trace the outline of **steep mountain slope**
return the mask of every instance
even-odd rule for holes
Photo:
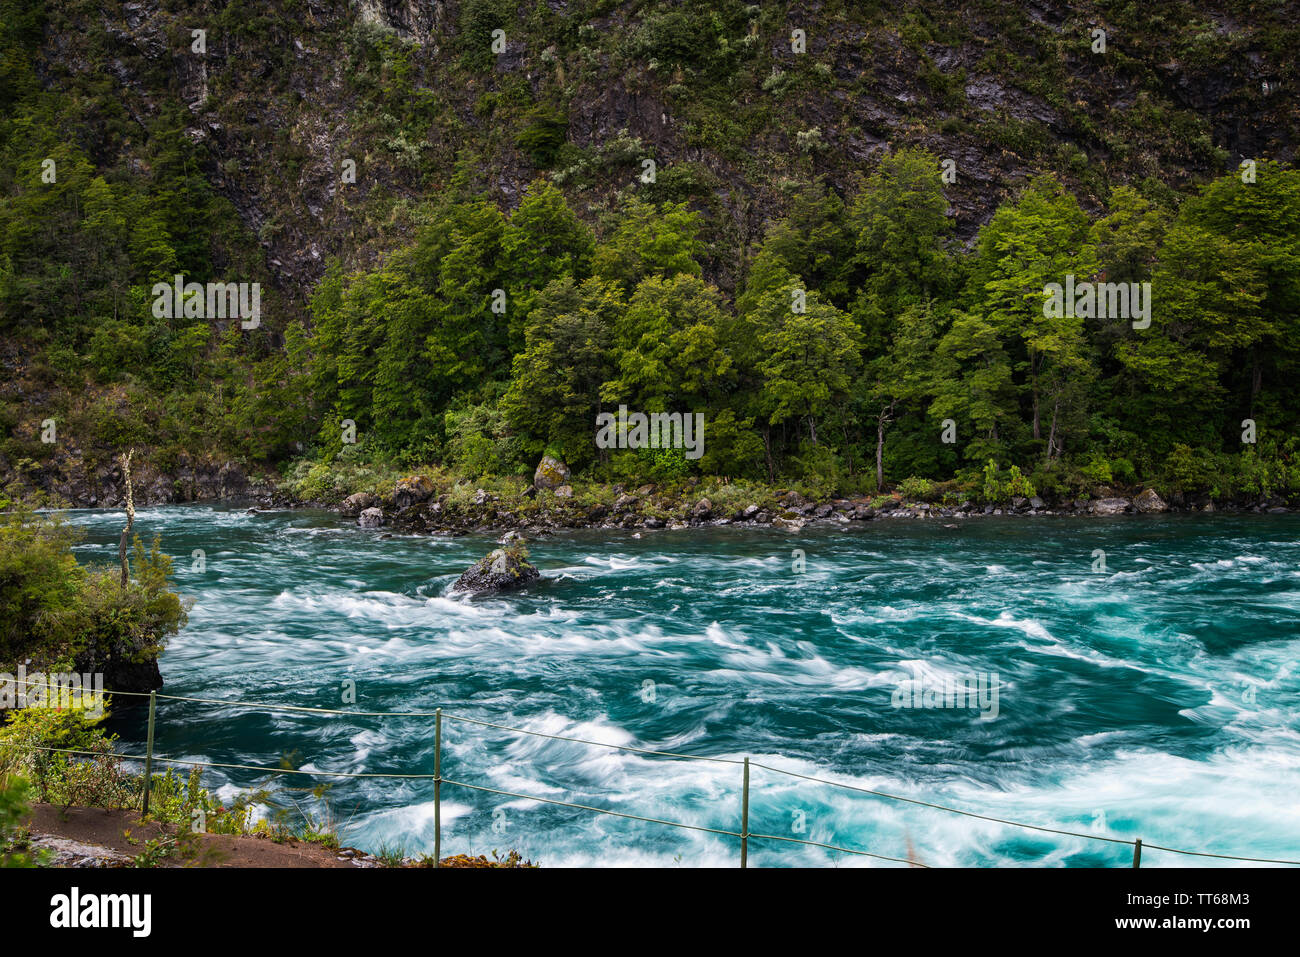
[[[1152,271],[1164,225],[1186,195],[1246,161],[1294,163],[1299,119],[1294,4],[1237,0],[1060,3],[936,2],[713,3],[318,0],[136,2],[0,0],[0,419],[3,480],[89,504],[121,498],[112,456],[127,446],[147,448],[137,472],[149,499],[204,496],[244,490],[248,473],[308,449],[327,422],[378,415],[374,400],[320,392],[321,322],[308,300],[324,289],[346,362],[387,352],[390,397],[406,401],[405,386],[496,321],[477,300],[498,284],[531,297],[540,291],[518,277],[491,277],[503,220],[539,179],[558,188],[564,210],[542,204],[576,245],[545,261],[584,279],[587,225],[602,242],[616,233],[631,199],[686,204],[700,216],[678,233],[683,261],[739,308],[761,240],[789,212],[788,239],[819,260],[855,256],[851,226],[839,212],[827,247],[819,249],[826,208],[859,193],[884,158],[915,147],[945,169],[934,252],[949,231],[968,251],[988,221],[1037,175],[1051,172],[1093,220],[1106,213],[1131,248],[1113,253],[1133,280]],[[837,309],[854,389],[839,391],[838,450],[850,474],[875,452],[882,353],[900,340],[889,322],[935,290],[876,288],[874,305],[855,299],[868,264],[859,248],[852,264],[832,263],[837,289],[801,276]],[[1266,264],[1267,313],[1241,341],[1201,330],[1197,348],[1221,350],[1204,365],[1197,416],[1227,393],[1242,407],[1218,408],[1187,441],[1213,449],[1264,391],[1264,408],[1285,409],[1290,353],[1272,349],[1290,297],[1286,256]],[[386,450],[442,449],[452,405],[464,430],[491,434],[518,472],[524,459],[498,405],[524,341],[521,323],[487,331],[483,357],[432,383],[403,412],[413,425]],[[1119,396],[1147,388],[1179,359],[1125,352],[1113,329],[1090,329],[1078,352],[1088,372],[1069,383],[1074,445],[1131,451],[1138,405]],[[179,273],[196,282],[261,283],[262,321],[253,327],[200,315],[162,316],[149,304],[152,285]],[[1002,317],[1013,372],[999,415],[1033,421],[1032,438],[993,441],[1011,457],[1039,452],[1038,390],[1024,379],[1023,342]],[[944,475],[956,465],[921,448],[935,389],[912,405],[905,473]],[[1264,200],[1262,249],[1284,246],[1290,186],[1273,184]],[[804,433],[818,446],[813,415],[781,400],[780,444],[793,457]],[[1204,280],[1248,311],[1264,296],[1227,266]],[[955,320],[955,278],[927,336],[984,334]],[[1213,209],[1194,215],[1236,255],[1248,257],[1228,218]],[[737,401],[731,433],[752,450],[765,416]],[[323,281],[332,264],[374,286],[364,297]],[[1106,208],[1117,185],[1134,184],[1142,198],[1119,212]],[[459,275],[488,283],[452,304]],[[692,309],[715,295],[675,287]],[[1166,401],[1159,414],[1174,422],[1188,413]],[[773,471],[772,452],[744,467]],[[822,208],[807,187],[835,193]],[[603,253],[607,266],[625,248],[614,242]],[[407,295],[410,317],[389,308]],[[1213,203],[1238,203],[1226,188]]]
[[[185,137],[198,144],[202,173],[261,242],[271,271],[299,300],[335,255],[349,262],[367,257],[401,231],[400,201],[446,185],[458,156],[468,156],[491,197],[512,208],[539,166],[552,169],[576,208],[596,215],[619,190],[694,203],[713,212],[714,270],[724,289],[734,283],[737,260],[783,206],[782,182],[822,174],[843,192],[879,151],[903,144],[923,145],[957,163],[951,197],[960,235],[971,236],[998,203],[1033,173],[1054,169],[1087,203],[1099,204],[1112,184],[1151,177],[1178,189],[1251,158],[1293,159],[1297,132],[1297,23],[1285,3],[841,3],[775,4],[630,2],[524,3],[283,0],[275,3],[61,3],[52,5],[38,55],[46,87],[103,91],[138,126],[175,103],[185,105]],[[140,136],[91,128],[77,131],[98,162],[129,165]],[[206,29],[206,54],[191,51],[191,30]],[[640,183],[645,158],[657,162],[657,183]],[[341,181],[348,158],[356,162],[356,185]],[[793,30],[803,30],[806,53],[792,52]],[[1094,52],[1093,29],[1105,30],[1105,52]],[[504,30],[504,52],[490,51],[495,29]]]

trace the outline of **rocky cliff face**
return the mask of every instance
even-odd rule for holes
[[[1297,130],[1295,28],[1282,7],[1219,0],[1118,5],[1106,2],[697,4],[588,2],[510,3],[490,0],[274,0],[268,3],[67,3],[46,37],[50,84],[109,81],[130,116],[152,115],[174,100],[184,104],[185,135],[206,147],[206,176],[258,236],[272,271],[300,304],[333,255],[349,263],[369,260],[407,228],[401,203],[447,184],[458,156],[469,157],[489,196],[510,207],[541,168],[516,142],[543,106],[563,119],[565,140],[553,167],[579,209],[597,210],[622,190],[690,201],[716,212],[714,277],[724,288],[734,277],[734,264],[783,205],[782,183],[791,176],[821,175],[843,190],[890,144],[921,144],[956,163],[950,192],[960,235],[971,237],[998,201],[1031,174],[1052,168],[1095,203],[1112,184],[1150,177],[1178,187],[1251,158],[1293,159]],[[658,163],[658,183],[644,190],[638,180],[643,156]],[[506,45],[500,55],[483,48],[499,27]],[[206,53],[192,52],[192,30],[206,29]],[[805,53],[791,50],[794,30],[803,30]],[[1094,30],[1105,30],[1105,52],[1095,52]],[[356,164],[356,183],[343,179],[348,160]]]

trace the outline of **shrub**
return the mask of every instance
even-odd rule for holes
[[[1012,465],[1009,470],[1007,479],[1003,482],[999,476],[999,469],[995,460],[989,460],[983,472],[982,500],[987,504],[1001,504],[1015,497],[1032,498],[1036,493],[1033,483],[1022,474],[1018,466]]]
[[[19,775],[33,782],[38,801],[57,804],[117,808],[132,806],[137,797],[129,777],[122,772],[119,760],[113,754],[116,737],[108,734],[99,726],[108,713],[106,709],[98,716],[89,713],[83,700],[80,707],[64,709],[33,707],[11,710],[0,732],[0,775]],[[63,751],[83,752],[77,756]]]
[[[512,431],[505,416],[496,404],[485,403],[457,411],[449,411],[444,415],[447,454],[450,461],[461,466],[470,476],[517,473],[524,462],[523,442]]]
[[[913,476],[903,480],[897,488],[907,501],[927,501],[934,491],[934,483],[927,479]]]
[[[171,559],[161,552],[158,538],[146,554],[138,535],[134,541],[133,578],[122,588],[118,569],[88,569],[79,565],[70,551],[76,536],[55,520],[39,518],[19,510],[0,526],[0,664],[32,658],[41,667],[78,664],[78,670],[102,670],[109,662],[142,662],[160,654],[168,636],[177,632],[187,619],[185,604],[167,588],[171,569]]]
[[[22,868],[36,866],[31,856],[18,850],[23,842],[23,822],[28,810],[26,799],[29,784],[21,776],[0,774],[0,868]]]
[[[1172,491],[1195,492],[1209,488],[1216,478],[1212,454],[1203,448],[1194,449],[1184,444],[1176,444],[1166,458],[1164,465],[1164,472],[1168,486]]]
[[[996,504],[1002,500],[1002,486],[998,479],[998,467],[995,461],[990,459],[984,469],[981,493],[982,500],[987,504]]]
[[[1018,466],[1012,465],[1010,469],[1009,478],[1003,489],[1004,499],[1018,497],[1031,498],[1037,493],[1033,485],[1021,472]]]
[[[1111,467],[1105,456],[1095,451],[1080,469],[1081,474],[1084,479],[1096,485],[1108,485],[1114,480]]]
[[[553,166],[561,147],[565,143],[567,134],[567,119],[563,114],[538,107],[530,116],[529,125],[516,136],[516,144],[522,152],[528,155],[534,166],[543,169]]]

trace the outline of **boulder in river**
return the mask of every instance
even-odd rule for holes
[[[381,527],[384,523],[384,516],[382,510],[376,507],[371,507],[363,510],[360,514],[358,520],[358,526],[365,528],[372,528]]]
[[[1123,513],[1130,507],[1130,503],[1128,499],[1116,497],[1110,498],[1102,498],[1093,503],[1093,514],[1101,516],[1109,516]]]
[[[474,594],[490,593],[511,590],[522,587],[541,578],[539,571],[528,560],[528,552],[521,546],[507,548],[497,548],[461,575],[453,587],[454,591],[468,591]]]

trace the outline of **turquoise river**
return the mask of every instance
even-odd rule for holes
[[[494,546],[494,537],[385,537],[326,512],[180,506],[140,510],[136,529],[174,557],[177,588],[194,601],[189,623],[161,658],[166,694],[372,712],[444,712],[543,734],[737,760],[1038,826],[1171,847],[1263,858],[1300,858],[1300,516],[1174,516],[1097,519],[983,517],[959,523],[895,520],[784,532],[728,527],[642,533],[596,530],[556,534],[529,545],[546,581],[513,596],[470,599],[450,593],[457,575]],[[656,757],[444,719],[443,776],[458,782],[725,831],[740,830],[741,765]],[[1129,845],[1029,830],[752,768],[749,830],[942,866],[1127,866]],[[433,775],[434,719],[424,716],[315,715],[160,699],[156,753],[201,762],[349,772]],[[516,850],[544,865],[736,866],[740,843],[729,835],[683,829],[444,784],[442,792],[443,854]],[[431,853],[435,826],[431,780],[311,776],[289,782],[302,789],[333,781],[325,799],[349,845]],[[752,839],[750,865],[906,866],[817,847]],[[114,561],[122,512],[72,511],[68,520],[83,527],[82,560]],[[110,721],[126,753],[142,752],[145,709],[119,709]],[[253,771],[207,769],[204,781],[226,799],[262,778]],[[943,696],[958,679],[986,681],[983,703]],[[1227,864],[1146,850],[1142,866]],[[309,794],[289,793],[305,809],[327,809]],[[343,702],[347,682],[355,682],[356,704]]]

